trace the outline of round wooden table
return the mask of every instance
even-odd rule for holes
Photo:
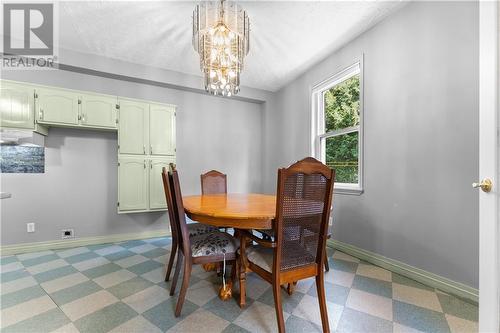
[[[276,210],[276,198],[274,195],[252,194],[224,194],[187,196],[183,197],[184,208],[187,216],[192,220],[219,227],[228,227],[238,229],[272,229],[272,220],[274,219]]]
[[[202,223],[214,226],[234,228],[236,238],[240,235],[239,230],[248,229],[272,229],[272,220],[274,219],[276,210],[276,197],[272,195],[254,194],[219,194],[215,195],[200,195],[183,197],[183,203],[186,215],[191,219]],[[239,303],[240,307],[245,307],[245,271],[241,269],[245,266],[240,262],[240,270],[239,274],[240,292]]]

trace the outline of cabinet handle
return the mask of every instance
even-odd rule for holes
[[[84,114],[82,114],[82,122],[85,123],[86,121],[86,115]]]
[[[146,153],[145,149],[145,145],[143,145],[143,152],[144,156]]]
[[[151,144],[150,147],[150,154],[153,154],[153,149]]]
[[[43,111],[44,110],[40,108],[39,113],[39,119],[42,120],[43,120],[43,115],[44,117]]]
[[[152,161],[150,161],[150,168],[152,171]]]
[[[78,120],[81,120],[82,118],[82,116],[80,115],[78,115]]]
[[[144,169],[146,169],[146,161],[144,159]]]

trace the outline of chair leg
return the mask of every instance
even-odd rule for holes
[[[180,292],[178,298],[175,312],[175,316],[178,317],[180,316],[182,308],[189,285],[189,282],[192,268],[192,264],[190,260],[192,258],[185,258],[184,263],[184,270],[183,279]]]
[[[180,269],[182,265],[183,257],[183,255],[181,251],[179,251],[177,255],[177,261],[176,265],[172,282],[170,292],[170,296],[173,296],[175,292],[176,286],[178,280]]]
[[[320,311],[322,323],[323,332],[328,333],[330,332],[326,302],[325,294],[324,281],[324,276],[323,272],[320,272],[320,274],[316,276],[316,283],[318,299],[319,301]]]
[[[328,273],[329,269],[329,265],[327,253],[326,246],[324,251],[326,252],[324,253],[325,259],[324,265],[325,267],[325,271],[327,271]]]
[[[246,274],[244,265],[241,264],[241,262],[238,262],[238,270],[239,282],[240,298],[239,302],[240,308],[244,308],[246,301]]]
[[[295,281],[291,283],[288,283],[287,289],[286,289],[288,294],[291,295],[292,295],[295,289],[296,284],[297,286],[297,281]]]
[[[284,333],[285,331],[285,325],[283,316],[283,312],[281,300],[281,287],[278,283],[274,282],[273,283],[273,291],[274,301],[277,319],[278,327],[278,329],[280,333]]]
[[[169,281],[170,276],[173,265],[177,251],[178,246],[177,241],[173,241],[172,243],[172,247],[168,264],[167,268],[166,273],[165,281]]]

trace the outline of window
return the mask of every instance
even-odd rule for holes
[[[335,189],[337,193],[360,194],[362,189],[362,88],[361,66],[359,62],[314,87],[312,91],[313,131],[313,154],[324,163],[336,171]]]

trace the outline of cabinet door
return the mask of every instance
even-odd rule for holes
[[[150,160],[149,187],[149,209],[166,209],[167,207],[162,177],[162,167],[168,167],[169,163],[175,163],[175,157],[171,157],[169,158],[153,158]]]
[[[150,151],[150,155],[175,155],[175,107],[166,105],[155,104],[151,104],[150,109],[150,123],[149,127]]]
[[[144,210],[148,209],[148,168],[146,159],[142,157],[119,157],[118,176],[118,207],[119,211]]]
[[[85,126],[103,128],[116,128],[117,116],[117,111],[116,107],[118,98],[109,96],[95,95],[86,94],[81,96],[81,109],[80,124]]]
[[[148,147],[149,149],[149,135],[148,131],[149,115],[149,104],[129,100],[119,99],[119,130],[118,134],[119,138],[119,152],[127,154],[138,154],[145,155]]]
[[[54,124],[78,125],[79,105],[79,98],[76,92],[55,89],[37,88],[36,93],[37,97],[36,102],[36,111],[37,121],[41,123]]]
[[[2,81],[0,84],[0,126],[5,127],[25,128],[32,129],[34,128],[34,88],[27,85],[6,82]]]

